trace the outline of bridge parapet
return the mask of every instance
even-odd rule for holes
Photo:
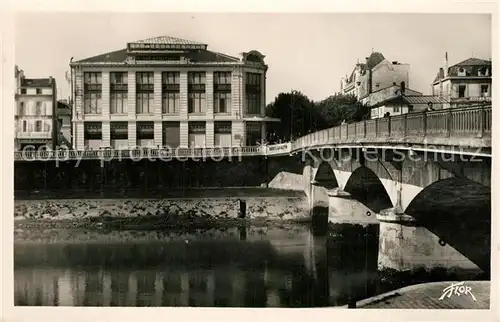
[[[46,161],[53,160],[110,159],[122,158],[124,159],[145,158],[159,159],[164,158],[192,158],[215,157],[265,156],[285,155],[295,151],[323,145],[368,145],[372,143],[381,144],[417,144],[457,146],[464,146],[468,148],[491,148],[492,110],[491,105],[465,108],[412,113],[393,116],[386,118],[372,119],[355,123],[347,124],[315,132],[299,138],[291,142],[262,146],[166,149],[160,148],[141,148],[121,150],[106,149],[78,151],[72,150],[14,151],[14,161],[24,161],[39,160]]]

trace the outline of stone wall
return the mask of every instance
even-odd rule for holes
[[[246,214],[248,219],[293,220],[303,220],[308,218],[309,213],[307,200],[305,196],[294,196],[290,197],[282,196],[266,197],[253,196],[249,197],[227,197],[183,199],[82,199],[74,200],[70,199],[56,200],[15,200],[14,216],[16,220],[27,219],[46,219],[50,220],[71,219],[94,217],[131,217],[176,215],[197,216],[207,216],[219,218],[237,218],[240,210],[240,199],[246,202]]]
[[[57,163],[53,161],[46,162],[38,161],[34,162],[22,161],[14,162],[14,186],[16,198],[22,198],[35,192],[38,198],[52,197],[57,199],[70,197],[78,198],[106,197],[110,198],[125,197],[129,198],[138,197],[156,196],[160,197],[172,190],[213,187],[219,188],[228,187],[258,187],[268,183],[277,175],[283,171],[302,175],[302,165],[299,159],[288,157],[265,158],[260,156],[219,160],[215,161],[209,158],[198,161],[194,160],[182,161],[177,160],[165,161],[159,160],[153,161],[145,159],[139,161],[127,160],[113,160],[102,163],[98,160],[65,161]],[[288,185],[276,185],[277,189],[287,189]]]

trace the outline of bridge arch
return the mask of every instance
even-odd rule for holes
[[[372,169],[365,165],[361,165],[353,171],[344,187],[344,191],[348,192],[352,197],[363,204],[368,208],[377,213],[384,209],[392,208],[394,205],[391,197],[378,175]]]
[[[451,261],[457,261],[457,267],[459,261],[467,261],[467,259],[485,272],[490,272],[491,226],[491,192],[490,188],[466,178],[450,177],[435,182],[427,186],[416,195],[405,210],[404,213],[414,218],[419,225],[425,228],[432,234],[425,238],[420,244],[424,252],[439,251],[442,257],[447,258]]]

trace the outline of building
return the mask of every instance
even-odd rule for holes
[[[29,78],[25,77],[24,72],[15,65],[16,92],[15,93],[15,149],[20,150],[28,146],[33,146],[37,149],[43,145],[54,150],[57,145],[57,126],[55,126],[56,112],[54,108],[56,105],[56,82],[53,77],[45,78]]]
[[[58,132],[58,145],[61,146],[63,145],[70,148],[72,147],[72,119],[71,108],[68,100],[61,100],[57,102]]]
[[[74,95],[73,124],[73,144],[76,149],[109,147],[114,148],[123,148],[139,146],[167,146],[171,148],[184,147],[254,146],[266,137],[266,122],[275,122],[280,120],[265,118],[265,95],[267,66],[264,61],[264,55],[255,50],[243,53],[240,58],[207,50],[207,44],[165,36],[127,43],[125,49],[98,55],[71,63],[71,81]]]
[[[492,61],[475,58],[470,58],[451,66],[448,66],[448,53],[446,53],[443,67],[439,69],[439,71],[431,86],[432,95],[441,97],[450,102],[451,107],[456,107],[467,106],[491,102],[492,72]]]
[[[346,76],[341,79],[341,93],[355,95],[361,102],[372,93],[389,87],[404,82],[405,86],[409,87],[409,64],[403,64],[396,61],[388,61],[380,52],[372,52],[370,56],[365,58],[365,63],[357,63],[349,76]]]
[[[448,103],[445,99],[437,96],[418,94],[420,95],[409,94],[411,95],[404,95],[394,96],[385,100],[376,103],[372,106],[371,113],[371,117],[372,119],[384,117],[386,115],[390,116],[416,112],[421,112],[427,110],[439,110],[447,107]]]

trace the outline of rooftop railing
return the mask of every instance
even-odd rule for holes
[[[14,152],[14,160],[19,161],[27,161],[40,160],[44,161],[55,160],[63,161],[68,160],[95,159],[107,160],[120,159],[142,159],[146,158],[155,159],[215,158],[247,156],[266,156],[281,155],[316,146],[327,145],[335,145],[377,143],[395,144],[400,143],[426,143],[433,139],[440,139],[448,145],[470,144],[471,139],[491,139],[492,121],[492,106],[486,106],[451,109],[397,115],[386,118],[372,119],[355,123],[346,124],[312,133],[299,138],[292,142],[263,146],[230,147],[165,149],[159,148],[141,148],[121,150],[108,149],[92,150],[58,150],[18,151]],[[486,140],[486,144],[491,147],[491,140]]]

